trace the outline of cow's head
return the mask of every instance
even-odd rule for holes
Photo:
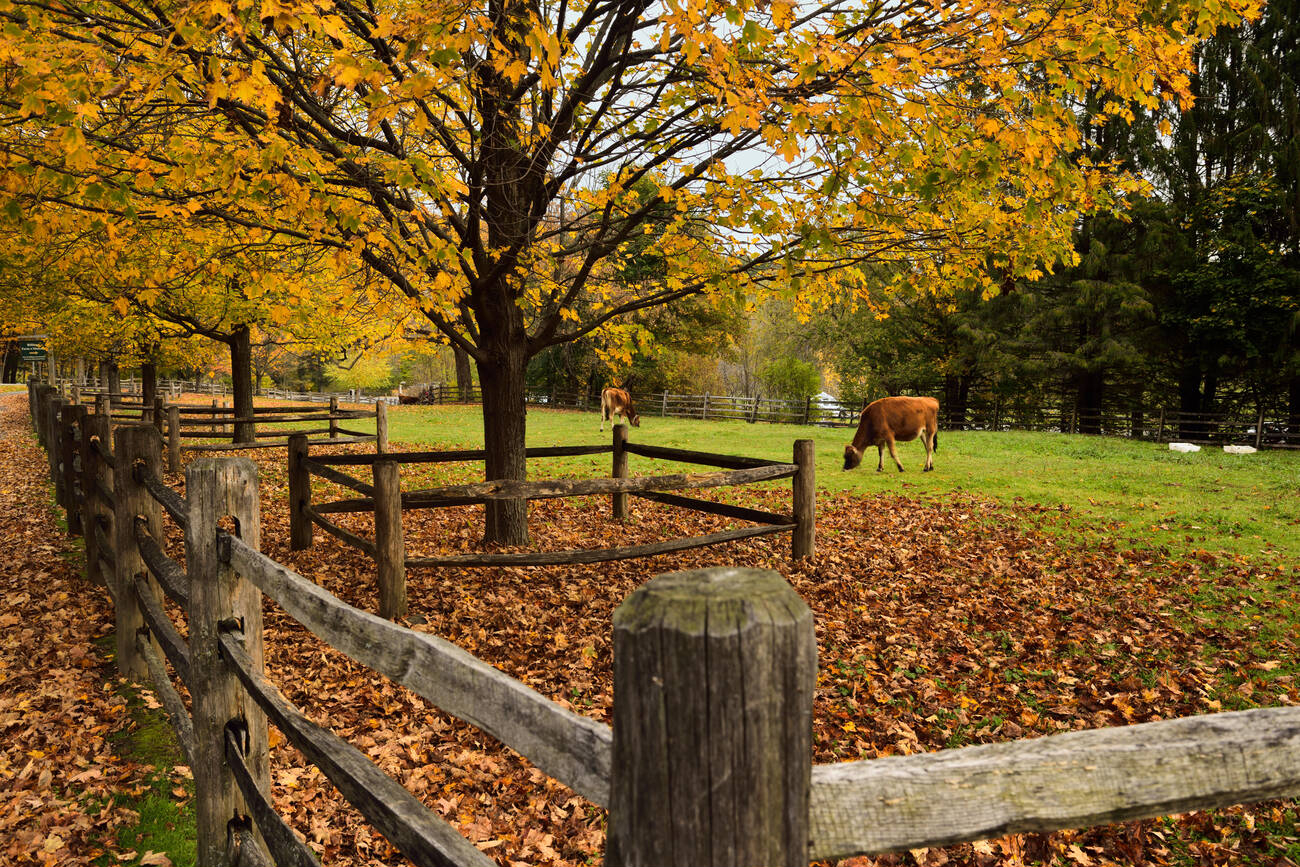
[[[845,446],[843,470],[850,470],[859,466],[863,455],[863,451],[851,445]]]
[[[634,427],[640,427],[640,416],[635,410],[629,407],[628,410],[627,418],[630,424]]]

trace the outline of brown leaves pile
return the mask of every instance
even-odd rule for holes
[[[815,762],[837,762],[1300,700],[1290,672],[1298,634],[1291,617],[1259,615],[1262,587],[1289,612],[1296,610],[1295,567],[1074,546],[1045,525],[1068,524],[1068,515],[1030,506],[999,506],[970,496],[925,503],[902,496],[822,496],[818,506],[818,557],[793,566],[786,535],[641,560],[580,567],[413,570],[408,574],[411,628],[440,635],[563,704],[608,723],[612,704],[610,623],[613,610],[637,585],[662,572],[715,565],[757,566],[780,570],[815,612],[821,661],[815,707]],[[272,677],[310,716],[344,736],[501,864],[595,864],[604,846],[604,812],[532,768],[514,752],[321,644],[267,601],[267,664]],[[78,668],[91,639],[112,627],[102,592],[76,583],[65,567],[55,581],[6,580],[5,614],[52,611],[23,647],[6,640],[5,666],[28,665],[25,687],[6,692],[0,715],[7,739],[0,779],[11,780],[34,760],[20,783],[35,791],[45,768],[67,793],[95,785],[130,785],[104,750],[87,749],[80,760],[105,776],[75,784],[64,758],[27,756],[43,748],[24,709],[39,701],[56,742],[96,740],[122,717],[96,685],[89,704],[72,703],[73,688],[46,689],[51,671],[97,679],[96,668]],[[993,841],[842,862],[853,867],[878,864],[1285,864],[1297,848],[1296,811],[1288,801],[1049,835],[1013,835]],[[273,792],[280,810],[330,865],[406,863],[336,793],[329,781],[272,731]],[[536,501],[529,511],[535,549],[595,548],[711,532],[732,525],[724,520],[632,499],[633,520],[614,527],[606,498]],[[352,604],[375,610],[374,563],[319,531],[312,551],[289,553],[283,452],[251,452],[262,467],[263,550]],[[477,550],[482,512],[469,507],[406,513],[405,532],[411,554]],[[75,841],[92,848],[113,819],[77,814],[79,793],[50,799],[29,793],[24,841],[39,849],[56,825],[90,825]],[[34,569],[52,570],[59,553],[46,515],[2,516],[3,527],[25,527]],[[39,491],[41,466],[23,442],[1,473]],[[405,488],[424,487],[450,477],[474,479],[475,467],[403,469]],[[716,494],[770,511],[787,511],[789,494],[781,489]],[[370,517],[348,514],[339,523],[370,537]],[[351,494],[316,480],[315,499],[323,501]],[[56,647],[30,653],[42,636],[60,636]],[[3,430],[11,438],[18,422],[8,406]]]

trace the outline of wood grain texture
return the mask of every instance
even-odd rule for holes
[[[188,645],[165,612],[154,592],[142,576],[137,576],[132,588],[142,612],[149,633],[161,648],[165,657],[171,664],[182,681],[188,688],[193,686]]]
[[[225,757],[251,815],[254,820],[269,853],[271,862],[280,867],[318,867],[319,863],[314,853],[298,838],[275,810],[271,801],[258,786],[249,768],[244,754],[242,729],[237,733],[233,727],[228,727],[225,732]],[[249,839],[243,842],[243,846],[257,846],[257,841],[250,835]]]
[[[192,721],[182,699],[168,677],[164,663],[151,643],[141,635],[137,635],[138,651],[146,663],[152,685],[167,713],[187,765],[192,766],[195,753],[195,742]]]
[[[158,473],[161,459],[161,442],[156,428],[147,423],[119,426],[113,433],[119,468],[114,474],[116,512],[113,519],[115,572],[115,624],[118,668],[124,677],[143,680],[148,675],[145,663],[136,652],[134,635],[145,623],[132,586],[137,575],[148,575],[147,569],[135,540],[135,517],[142,516],[146,521],[149,534],[156,539],[163,539],[161,509],[140,482],[141,477]],[[152,578],[148,578],[155,593],[161,592]]]
[[[87,414],[86,407],[75,404],[68,404],[63,406],[59,416],[61,447],[60,463],[65,500],[67,531],[70,536],[83,536],[81,504],[84,492],[81,487],[78,469],[82,450],[81,439],[81,421]]]
[[[258,672],[263,661],[262,600],[257,586],[240,575],[222,554],[224,532],[218,529],[223,518],[232,518],[239,541],[255,549],[260,545],[261,524],[258,503],[258,477],[256,465],[246,458],[231,459],[203,459],[190,463],[186,476],[189,531],[186,535],[186,560],[190,591],[188,621],[196,753],[193,769],[196,788],[195,810],[199,867],[223,867],[227,823],[234,814],[248,812],[243,799],[224,761],[224,728],[231,719],[243,719],[248,731],[248,763],[260,787],[269,792],[269,760],[265,716],[243,689],[237,676],[229,670],[221,655],[220,634],[222,623],[233,622],[242,626],[243,646]]]
[[[173,405],[168,408],[167,437],[168,471],[177,474],[180,470],[181,432],[179,407]]]
[[[675,539],[654,543],[605,549],[579,549],[551,552],[490,553],[419,557],[407,557],[407,567],[449,567],[531,566],[585,564],[645,557],[777,533],[791,531],[793,524],[738,528],[700,536]]]
[[[105,586],[111,579],[111,573],[105,573],[101,566],[101,552],[103,548],[105,534],[100,524],[101,518],[108,520],[110,528],[113,505],[110,494],[107,502],[102,498],[104,489],[111,486],[111,469],[106,466],[94,446],[96,440],[110,435],[107,420],[101,416],[85,414],[80,418],[82,447],[81,463],[83,500],[81,504],[84,542],[86,547],[87,579],[92,583]]]
[[[732,469],[742,469],[781,465],[781,462],[757,458],[713,453],[628,442],[625,448],[629,453],[647,457]]]
[[[312,504],[311,474],[305,463],[309,454],[308,437],[304,434],[295,434],[288,437],[287,467],[289,499],[290,551],[297,551],[311,549],[313,542],[313,524],[306,511]]]
[[[376,437],[376,452],[380,455],[389,451],[389,432],[387,410],[387,403],[378,400],[375,405]],[[345,433],[350,433],[341,429]]]
[[[485,450],[450,450],[444,451],[388,452],[384,454],[346,454],[313,456],[313,460],[323,464],[338,466],[362,466],[372,464],[378,460],[390,459],[402,464],[482,461],[486,455]],[[534,447],[525,449],[526,458],[545,457],[578,456],[607,453],[611,451],[611,445],[593,445],[588,446]]]
[[[792,559],[799,559],[812,556],[815,552],[815,525],[816,503],[815,474],[815,441],[808,439],[795,440],[793,451],[794,462],[799,469],[792,480],[792,509],[796,524],[792,537]]]
[[[792,525],[796,522],[791,516],[778,514],[739,506],[660,492],[638,492],[631,495],[663,504],[757,523],[779,525]]]
[[[792,464],[777,464],[745,469],[689,474],[682,473],[627,478],[562,479],[533,481],[499,480],[460,485],[452,485],[410,492],[406,500],[412,503],[435,502],[443,498],[474,499],[485,502],[506,500],[559,498],[651,490],[700,489],[743,484],[792,477],[798,469]]]
[[[536,767],[601,806],[608,802],[611,736],[609,727],[565,709],[443,639],[415,632],[346,604],[318,586],[245,545],[232,540],[232,562],[288,613],[329,645],[426,698],[441,709],[480,728],[529,759]]]
[[[309,458],[303,458],[302,465],[308,472],[341,486],[349,488],[368,497],[372,497],[375,490],[374,486]]]
[[[262,676],[235,635],[226,632],[221,639],[228,662],[247,690],[290,742],[326,775],[353,806],[398,849],[415,864],[443,867],[494,867],[495,863],[395,781],[386,775],[352,745],[308,719],[281,694],[279,690]]]
[[[628,439],[628,426],[624,424],[617,424],[613,426],[612,442],[612,463],[611,478],[624,479],[629,478],[629,461],[626,446]],[[628,517],[628,493],[620,493],[611,494],[611,503],[612,517],[616,520],[622,521]]]
[[[405,548],[403,534],[399,464],[391,461],[381,461],[373,465],[375,512],[375,558],[377,569],[379,616],[391,620],[407,612]]]
[[[606,862],[613,867],[757,867],[762,864],[805,867],[812,742],[812,704],[816,675],[816,643],[812,613],[779,573],[766,570],[718,568],[659,575],[632,593],[614,613],[614,769]]]
[[[135,540],[141,556],[153,577],[157,579],[166,594],[187,609],[189,596],[189,579],[184,569],[166,554],[153,536],[149,533],[147,522],[138,515],[135,521]]]
[[[187,529],[188,515],[188,506],[182,496],[176,491],[165,484],[156,474],[143,474],[139,481],[154,499],[160,505],[182,530]]]
[[[1021,832],[1045,832],[1293,796],[1300,793],[1300,708],[1270,708],[1199,716],[923,754],[814,767],[810,815],[810,859],[840,859],[854,855],[945,845]]]
[[[182,447],[188,451],[211,452],[275,448],[283,448],[287,447],[287,442],[271,442],[267,443],[207,443],[195,445],[186,445]],[[340,437],[336,439],[322,439],[309,441],[313,445],[335,445],[349,443],[369,442],[374,440],[374,436],[365,436],[363,437]]]

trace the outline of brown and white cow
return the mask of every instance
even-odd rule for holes
[[[858,428],[851,444],[845,447],[844,470],[850,470],[859,466],[866,448],[872,444],[878,447],[878,472],[883,470],[883,451],[886,446],[900,473],[904,469],[896,453],[895,441],[910,441],[921,436],[926,448],[926,463],[923,471],[933,470],[933,454],[937,449],[937,427],[938,401],[930,397],[891,396],[874,401],[863,410]]]
[[[603,389],[601,396],[601,405],[602,419],[601,428],[603,432],[605,421],[612,421],[615,414],[622,415],[633,427],[639,427],[640,419],[629,392],[623,389],[610,387]]]

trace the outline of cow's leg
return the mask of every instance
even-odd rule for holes
[[[934,432],[927,429],[923,433],[923,439],[926,451],[926,461],[923,472],[933,471],[933,450]]]
[[[903,472],[904,468],[897,455],[895,441],[892,436],[887,436],[886,442],[890,455],[897,467],[899,472]]]
[[[877,471],[882,473],[883,469],[883,458],[884,450],[883,446],[878,445],[878,464]]]

